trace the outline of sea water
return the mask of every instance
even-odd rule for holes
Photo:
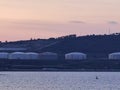
[[[120,90],[120,72],[0,72],[0,90]]]

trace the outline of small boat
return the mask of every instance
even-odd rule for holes
[[[96,78],[97,79],[99,79],[97,75]]]

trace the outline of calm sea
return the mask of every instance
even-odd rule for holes
[[[120,72],[0,72],[0,90],[120,90]],[[96,78],[97,76],[97,80]]]

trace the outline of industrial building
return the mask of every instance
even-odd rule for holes
[[[23,52],[16,52],[9,54],[9,58],[7,59],[12,59],[15,60],[13,59],[20,60],[24,60],[28,59],[27,55]]]
[[[120,59],[120,52],[114,52],[116,53],[112,53],[108,55],[108,58],[111,59]]]
[[[0,59],[8,59],[9,53],[4,52],[0,52]]]
[[[83,53],[77,52],[71,52],[73,53],[69,53],[65,54],[65,59],[68,60],[80,60],[87,59],[87,55]]]
[[[26,52],[27,58],[27,59],[32,60],[38,60],[39,58],[39,54],[37,53],[32,52],[28,52],[27,54]]]
[[[39,54],[39,58],[42,60],[57,60],[58,59],[58,55],[56,53],[50,52],[44,52]]]

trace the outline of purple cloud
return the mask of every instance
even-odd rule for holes
[[[120,24],[116,21],[109,21],[108,24],[111,24],[113,25]]]
[[[80,24],[85,24],[85,22],[76,20],[72,20],[74,21],[69,21],[69,23],[73,23]]]

